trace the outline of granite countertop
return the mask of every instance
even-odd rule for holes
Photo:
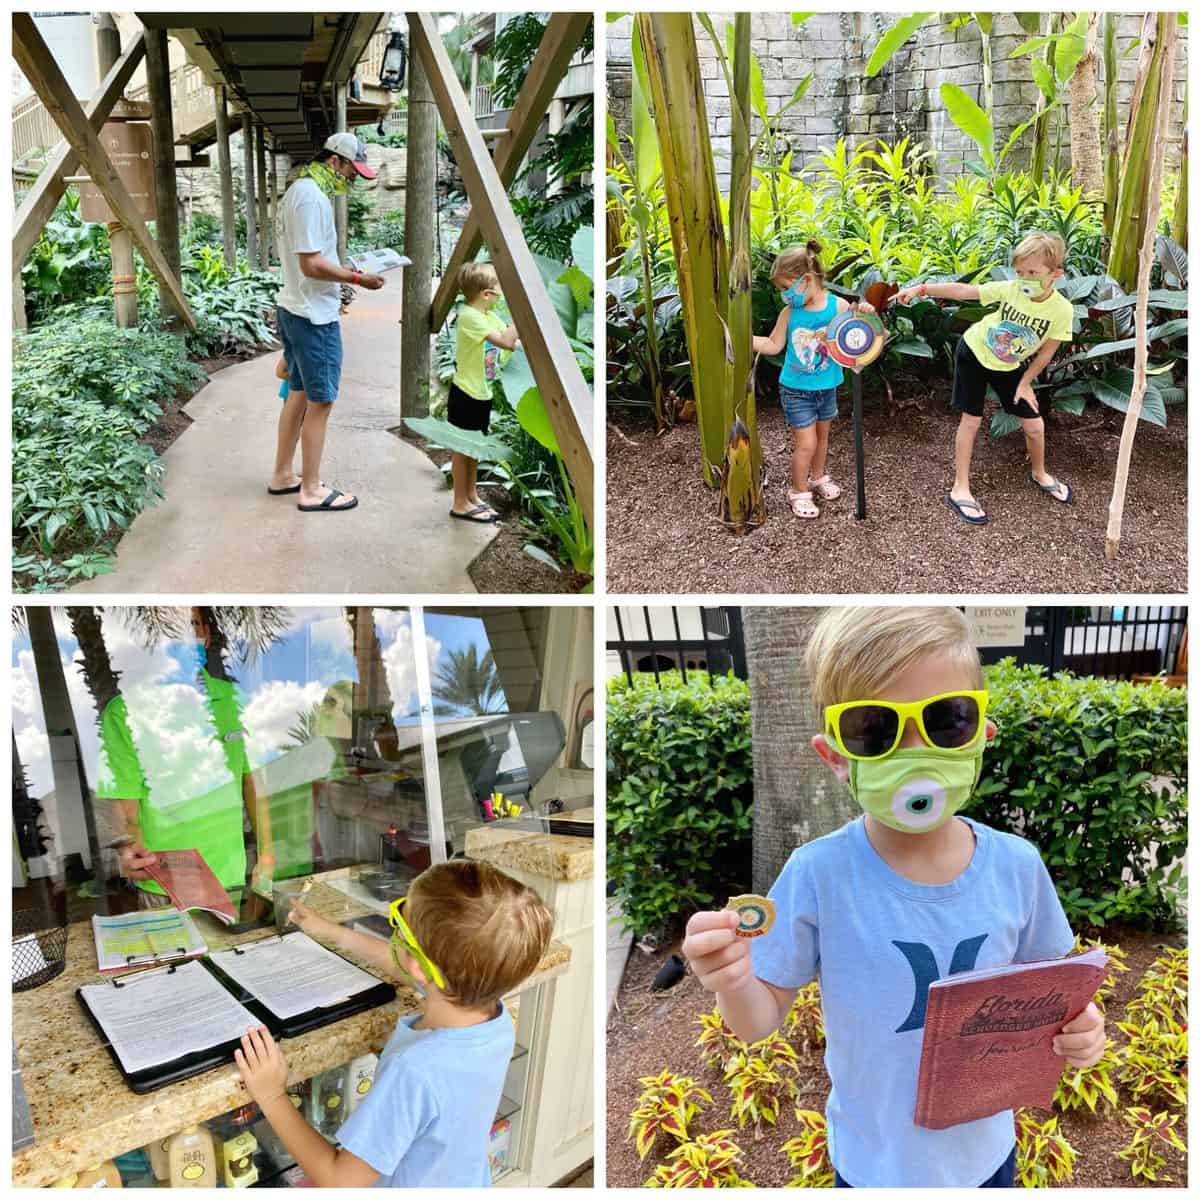
[[[594,839],[507,828],[502,821],[469,829],[466,834],[465,851],[468,857],[488,862],[497,867],[515,869],[554,880],[568,882],[592,878],[594,871]]]
[[[74,993],[79,986],[109,979],[97,971],[91,920],[69,926],[66,970],[49,984],[13,996],[13,1036],[34,1126],[35,1143],[13,1154],[12,1184],[24,1187],[41,1186],[171,1134],[190,1124],[217,1116],[250,1102],[233,1063],[141,1096],[131,1092]],[[420,1010],[420,997],[413,989],[400,985],[395,1001],[280,1043],[289,1065],[289,1083],[299,1082],[346,1063],[364,1053],[381,1051],[400,1017]],[[367,914],[368,908],[319,880],[346,873],[345,869],[319,875],[305,902],[325,916],[338,921]],[[236,935],[207,914],[192,914],[210,951],[274,936],[271,927]],[[564,974],[570,964],[570,948],[554,941],[525,988]],[[369,965],[346,955],[366,970]]]

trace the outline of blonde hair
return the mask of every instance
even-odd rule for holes
[[[793,246],[781,252],[773,262],[770,274],[770,281],[779,288],[782,280],[790,281],[809,274],[814,275],[823,287],[825,280],[825,270],[819,258],[822,248],[818,241],[811,239],[803,246]]]
[[[533,890],[485,862],[457,859],[430,867],[412,883],[402,912],[420,946],[445,977],[445,998],[465,1008],[492,1009],[497,1001],[534,972],[550,941],[554,916]]]
[[[459,288],[468,302],[488,288],[498,288],[499,282],[495,269],[490,262],[476,262],[464,265],[459,272],[458,281]]]
[[[844,606],[829,609],[817,622],[806,649],[806,661],[814,705],[819,720],[826,706],[852,700],[875,698],[897,676],[917,660],[932,653],[943,653],[970,678],[971,688],[983,688],[983,674],[979,654],[972,641],[968,620],[958,609],[947,606],[928,607],[896,606],[880,607]]]
[[[1063,270],[1066,258],[1066,248],[1064,240],[1057,234],[1041,232],[1035,232],[1026,236],[1015,248],[1012,253],[1012,263],[1024,258],[1038,256],[1054,270]]]

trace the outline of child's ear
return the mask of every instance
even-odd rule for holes
[[[813,749],[841,782],[845,783],[849,781],[849,762],[838,751],[831,746],[823,734],[814,735],[811,743]]]
[[[998,731],[996,724],[991,719],[987,719],[985,723],[985,740],[989,742],[994,739]]]

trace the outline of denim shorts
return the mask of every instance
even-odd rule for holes
[[[806,429],[818,421],[830,421],[837,417],[837,388],[810,391],[793,389],[781,385],[779,391],[787,426],[792,429]]]
[[[289,383],[291,390],[303,391],[309,400],[320,403],[331,403],[337,399],[343,358],[340,321],[318,325],[281,307],[277,307],[277,322],[286,362],[290,370]]]

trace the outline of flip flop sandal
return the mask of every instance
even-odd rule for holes
[[[353,510],[358,504],[358,499],[354,498],[351,502],[345,505],[335,505],[335,501],[345,494],[339,490],[333,489],[321,503],[316,505],[297,504],[298,510],[302,512],[339,512]]]
[[[1072,504],[1074,499],[1074,492],[1070,484],[1055,477],[1053,484],[1048,486],[1041,483],[1034,477],[1030,468],[1027,473],[1028,480],[1053,499],[1062,504]],[[1065,497],[1056,494],[1060,485],[1066,488],[1067,493]]]
[[[298,494],[301,489],[301,483],[290,487],[279,489],[271,488],[269,485],[267,489],[268,494],[274,496],[281,495]]]
[[[809,479],[810,489],[823,499],[831,501],[841,497],[842,490],[827,473],[818,480]]]
[[[988,523],[989,519],[982,507],[976,501],[957,501],[947,492],[946,499],[948,504],[962,520],[970,524],[979,525]],[[970,516],[963,509],[972,508],[978,510],[979,516]]]
[[[795,517],[802,519],[813,519],[820,516],[820,511],[813,500],[811,492],[798,492],[789,488],[787,492],[788,502]]]
[[[462,514],[450,510],[449,515],[452,519],[456,519],[475,524],[485,524],[496,523],[500,517],[486,505],[480,504]],[[478,516],[482,513],[489,513],[489,516]]]

